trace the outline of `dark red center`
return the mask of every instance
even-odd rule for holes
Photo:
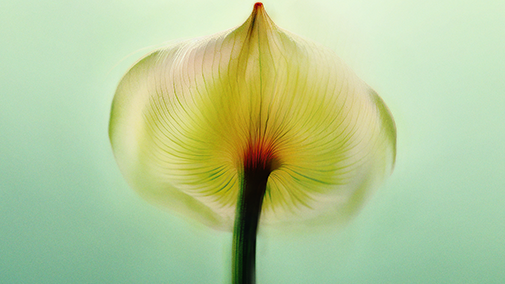
[[[279,167],[279,160],[277,156],[275,148],[272,143],[261,140],[250,144],[249,145],[246,150],[244,157],[244,172],[257,171],[264,171],[269,173]]]

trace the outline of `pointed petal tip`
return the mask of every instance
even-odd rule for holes
[[[271,20],[266,12],[266,11],[262,2],[256,2],[254,5],[253,10],[250,17],[249,16],[249,21],[247,21],[250,30],[259,22],[267,23],[268,24],[266,25],[271,27],[276,25],[271,21]]]
[[[254,5],[252,13],[252,17],[255,18],[259,15],[264,14],[265,12],[264,6],[262,2],[256,2]]]

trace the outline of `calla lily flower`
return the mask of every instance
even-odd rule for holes
[[[392,116],[381,98],[349,69],[332,51],[277,27],[267,15],[261,3],[256,3],[250,17],[239,27],[211,36],[186,41],[157,50],[146,56],[133,66],[122,79],[117,89],[112,105],[109,133],[113,150],[120,168],[130,185],[145,198],[217,229],[234,231],[234,283],[254,283],[254,250],[257,225],[315,224],[346,220],[355,214],[366,198],[393,169],[396,149],[396,130]]]

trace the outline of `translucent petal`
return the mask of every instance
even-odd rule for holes
[[[231,230],[240,186],[244,154],[248,145],[260,141],[268,144],[278,159],[278,164],[269,178],[260,222],[274,224],[300,222],[318,223],[346,219],[354,213],[373,189],[392,171],[395,157],[396,130],[391,114],[379,96],[344,65],[332,51],[278,28],[259,4],[244,24],[234,29],[211,36],[187,41],[158,50],[148,55],[132,67],[120,82],[113,101],[109,133],[115,156],[123,173],[134,189],[147,198],[218,229]]]

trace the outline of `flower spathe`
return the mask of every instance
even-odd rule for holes
[[[233,228],[235,209],[245,167],[249,165],[269,167],[270,173],[262,206],[261,219],[262,224],[301,223],[313,223],[344,220],[353,215],[368,195],[392,170],[395,158],[396,131],[392,116],[379,96],[350,70],[342,62],[332,51],[278,28],[267,15],[262,5],[258,3],[248,20],[241,26],[212,36],[185,41],[153,52],[142,59],[129,70],[118,86],[112,105],[109,133],[114,153],[121,170],[131,186],[148,199],[218,229],[229,230]]]

